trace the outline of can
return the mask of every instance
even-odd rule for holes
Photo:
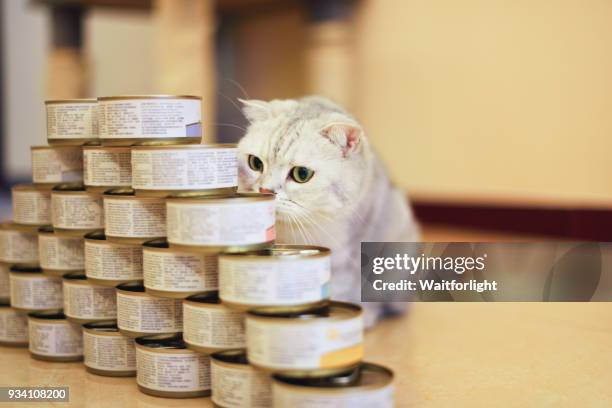
[[[137,383],[138,387],[143,393],[159,397],[174,398],[188,398],[209,396],[211,392],[210,357],[206,355],[197,353],[187,348],[179,333],[178,335],[162,335],[142,337],[136,340]]]
[[[45,185],[53,185],[61,183],[82,181],[83,177],[83,154],[80,146],[31,146],[32,180],[34,184]]]
[[[47,117],[47,138],[49,144],[74,145],[82,145],[86,143],[98,140],[98,112],[96,99],[68,99],[64,100],[49,100],[45,101]]]
[[[282,307],[286,310],[300,311],[322,307],[330,298],[331,256],[329,249],[321,247],[301,245],[275,245],[270,248],[238,254],[221,254],[219,258],[219,291],[220,297],[226,306],[239,310],[246,310],[259,307],[270,306]]]
[[[104,193],[105,232],[107,239],[111,241],[140,244],[151,239],[165,237],[166,233],[166,206],[163,198],[135,196],[134,190],[126,188],[112,189]]]
[[[2,300],[0,303],[0,345],[14,347],[28,347],[28,323],[27,314],[11,308],[8,301]]]
[[[82,271],[85,265],[84,258],[84,239],[80,237],[68,235],[60,232],[56,232],[52,226],[49,225],[38,228],[38,249],[40,266],[45,274],[59,276],[63,276],[65,273],[73,271]]]
[[[11,187],[12,197],[12,205],[13,221],[18,224],[39,226],[46,225],[51,223],[51,189],[46,186],[38,186],[31,184],[21,184]]]
[[[129,282],[117,286],[117,318],[119,330],[125,335],[131,337],[136,337],[157,334],[170,334],[182,332],[183,327],[182,304],[180,299],[157,298],[149,295],[145,291],[142,281],[138,282]]]
[[[211,195],[234,194],[237,189],[237,148],[235,144],[193,144],[189,145],[134,145],[131,150],[132,172],[132,186],[136,191],[136,195],[165,197],[177,193],[188,191]]]
[[[280,375],[274,375],[272,388],[273,402],[273,407],[314,408],[325,406],[344,408],[390,408],[394,407],[393,386],[393,372],[387,368],[376,364],[363,362],[355,368],[346,372],[321,378],[297,378]]]
[[[127,146],[147,140],[179,141],[183,143],[199,143],[202,137],[201,122],[201,97],[184,95],[128,95],[124,96],[98,97],[100,137],[103,145],[118,145]]]
[[[84,185],[88,191],[101,192],[114,188],[121,187],[130,187],[132,182],[131,153],[129,147],[89,146],[83,147]]]
[[[214,406],[222,408],[268,408],[272,406],[272,391],[271,378],[267,373],[254,369],[249,363],[244,349],[234,349],[215,353],[211,355],[212,399]]]
[[[0,262],[23,265],[37,265],[39,260],[38,245],[37,227],[19,225],[12,222],[2,222],[0,225]]]
[[[136,375],[136,360],[134,339],[122,335],[119,331],[115,320],[94,322],[83,325],[83,339],[84,361],[85,369],[89,372],[97,375],[115,377],[132,377]]]
[[[83,358],[83,349],[82,330],[80,325],[68,321],[60,309],[56,310],[51,310],[28,313],[29,339],[29,350],[32,358],[39,360],[61,362],[81,361]]]
[[[332,301],[326,306],[316,310],[305,312],[280,312],[274,307],[254,309],[246,313],[246,339],[249,362],[256,367],[267,371],[297,376],[319,377],[336,374],[354,366],[360,362],[363,356],[363,322],[361,306],[348,303]]]
[[[0,262],[0,302],[10,303],[10,290],[9,271],[12,264],[5,263]]]
[[[171,247],[212,251],[239,252],[263,248],[272,244],[275,238],[275,209],[274,202],[275,198],[274,194],[240,193],[230,196],[196,197],[172,197],[167,199],[167,238]]]
[[[104,214],[102,204],[102,196],[98,194],[86,191],[82,183],[66,183],[57,185],[53,188],[51,196],[52,216],[52,224],[56,231],[61,231],[78,236],[82,236],[86,233],[98,229],[104,228]]]
[[[112,319],[116,319],[117,313],[115,288],[93,285],[82,272],[73,272],[63,275],[64,313],[69,320],[81,324],[97,321],[102,321]]]
[[[143,263],[144,285],[147,292],[153,296],[175,298],[185,298],[200,292],[216,291],[218,287],[217,261],[218,255],[214,253],[180,251],[169,247],[169,245],[165,239],[157,239],[143,243]]]
[[[61,309],[63,305],[62,278],[44,275],[39,267],[12,266],[9,273],[10,287],[10,302],[12,307],[18,310],[25,311],[34,311],[54,309]]]
[[[108,241],[103,231],[95,231],[85,235],[85,272],[88,280],[97,285],[114,287],[122,283],[141,280],[143,279],[142,263],[142,246],[131,244],[124,244]]]
[[[183,332],[184,340],[188,347],[199,352],[209,354],[223,350],[245,347],[244,313],[235,311],[227,308],[220,302],[217,292],[192,295],[183,301],[183,309],[184,327]]]

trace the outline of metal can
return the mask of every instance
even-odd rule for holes
[[[0,345],[4,346],[21,347],[28,347],[28,324],[27,314],[11,308],[8,301],[2,300],[0,303]]]
[[[104,214],[101,195],[86,191],[83,185],[79,183],[67,183],[58,185],[53,188],[51,196],[52,216],[52,224],[56,231],[61,231],[81,236],[88,232],[99,229],[104,228]]]
[[[134,243],[140,244],[151,239],[164,237],[166,233],[166,206],[163,198],[135,196],[134,190],[121,188],[110,190],[104,193],[105,234],[108,240],[119,242]]]
[[[218,351],[237,348],[243,348],[245,344],[244,314],[227,308],[220,302],[217,292],[192,295],[183,301],[183,313],[184,323],[183,336],[188,347],[202,353],[210,354]]]
[[[96,375],[116,377],[132,377],[136,375],[136,360],[134,339],[125,336],[120,333],[115,320],[94,322],[83,325],[83,336],[84,364],[87,371]]]
[[[114,287],[122,283],[141,280],[143,279],[142,263],[143,253],[142,246],[131,244],[124,244],[108,241],[103,231],[96,231],[85,235],[85,272],[88,280],[97,285]]]
[[[296,311],[312,309],[324,305],[330,298],[331,258],[329,249],[321,247],[298,245],[275,245],[270,248],[238,254],[219,254],[219,295],[225,305],[238,310],[245,310],[266,306],[274,306]]]
[[[173,197],[167,199],[167,238],[172,247],[213,251],[238,252],[263,248],[272,244],[275,238],[275,209],[274,202],[275,198],[274,194],[241,193],[230,196],[196,197]]]
[[[183,326],[182,303],[180,299],[157,298],[149,295],[145,291],[142,281],[138,282],[129,282],[117,286],[117,318],[119,330],[125,335],[131,337],[136,337],[154,334],[169,334],[178,333],[183,330]]]
[[[361,307],[353,304],[333,301],[326,306],[309,312],[280,312],[274,307],[254,309],[246,313],[246,339],[249,362],[258,368],[277,373],[289,374],[293,376],[313,376],[322,377],[344,371],[359,363],[363,356],[363,322]]]
[[[31,146],[32,177],[33,183],[53,185],[68,182],[77,182],[83,180],[83,153],[80,146]]]
[[[130,147],[87,146],[83,150],[84,184],[88,191],[101,192],[114,188],[121,187],[130,187],[132,182],[131,154]]]
[[[84,268],[84,238],[63,234],[55,231],[51,225],[38,228],[38,249],[40,266],[45,274],[61,276],[68,272],[75,271],[82,271]]]
[[[83,349],[82,330],[80,325],[68,321],[60,309],[56,310],[51,310],[28,313],[29,339],[29,350],[32,358],[39,360],[62,362],[79,361],[83,359]]]
[[[325,406],[341,408],[390,408],[394,407],[393,386],[393,374],[391,370],[379,365],[364,362],[351,370],[338,374],[321,378],[297,378],[281,375],[274,375],[272,388],[273,402],[273,407],[314,408]]]
[[[0,302],[10,303],[10,290],[9,271],[12,264],[5,263],[0,262]]]
[[[10,222],[4,222],[0,224],[0,262],[23,265],[37,265],[39,257],[38,252],[38,243],[37,228],[35,227],[20,225]]]
[[[116,297],[115,289],[109,287],[93,285],[82,272],[74,272],[63,275],[63,284],[64,312],[68,319],[77,323],[81,324],[112,319],[116,319],[117,314]]]
[[[143,243],[143,263],[144,285],[147,292],[153,296],[175,298],[184,298],[200,292],[216,291],[218,287],[217,260],[218,254],[210,253],[181,251],[171,248],[165,239],[157,239]]]
[[[222,408],[268,408],[272,406],[272,391],[271,378],[267,373],[254,369],[249,363],[244,349],[234,349],[215,353],[211,355],[212,399],[214,406]]]
[[[237,146],[232,144],[193,144],[189,145],[147,145],[133,146],[131,151],[132,171],[132,186],[136,191],[136,195],[165,197],[177,193],[188,191],[214,195],[235,193],[237,188]]]
[[[201,122],[201,97],[194,96],[164,95],[137,95],[135,96],[114,96],[98,98],[100,137],[103,145],[117,145],[128,146],[144,140],[166,140],[179,141],[183,143],[199,143],[202,137]]]
[[[13,221],[18,224],[39,226],[46,225],[51,223],[51,189],[46,186],[38,186],[31,184],[21,184],[11,187],[12,197],[12,203]]]
[[[10,303],[13,308],[23,311],[34,311],[54,309],[61,309],[63,305],[62,279],[58,277],[44,275],[39,267],[12,266],[9,273],[10,287]]]
[[[89,142],[98,140],[98,112],[96,99],[69,99],[65,100],[51,100],[45,101],[47,117],[47,138],[49,144],[74,145],[82,145]]]
[[[143,393],[156,396],[170,398],[189,398],[207,396],[211,395],[210,357],[187,349],[180,335],[162,335],[142,337],[136,340],[137,383],[138,387]]]

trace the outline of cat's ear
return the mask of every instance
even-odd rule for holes
[[[238,101],[243,105],[242,111],[248,121],[252,123],[258,121],[268,119],[271,115],[271,109],[269,103],[264,101],[252,99],[250,100],[240,99],[239,97]]]
[[[362,129],[357,125],[345,123],[335,123],[329,125],[322,129],[321,133],[335,144],[339,146],[342,152],[345,157],[350,154],[357,151],[361,145]]]

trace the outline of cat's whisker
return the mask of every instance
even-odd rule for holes
[[[242,93],[245,99],[251,99],[250,97],[242,85],[237,81],[230,78],[225,78],[223,79],[231,83],[237,87]]]
[[[244,132],[246,132],[246,128],[242,127],[238,125],[232,124],[222,123],[218,123],[212,122],[213,126],[220,126],[233,127],[239,129]]]
[[[218,94],[225,99],[239,112],[243,115],[244,115],[242,110],[240,107],[233,99],[219,91],[217,91]]]

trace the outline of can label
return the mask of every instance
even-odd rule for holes
[[[178,253],[145,249],[143,251],[143,263],[144,283],[146,288],[163,291],[190,292],[216,290],[218,286],[217,271],[217,255],[212,255],[192,253]]]
[[[36,310],[61,309],[63,305],[62,278],[58,277],[53,277],[37,274],[37,276],[23,275],[16,273],[10,273],[11,306],[19,308]]]
[[[363,326],[361,316],[341,321],[315,318],[312,322],[306,323],[285,321],[277,323],[263,319],[247,317],[246,322],[248,357],[253,364],[281,369],[320,369],[337,367],[357,362],[363,357]]]
[[[58,139],[75,139],[96,138],[98,134],[98,124],[97,103],[93,101],[89,103],[46,104],[47,116],[47,136],[49,140]]]
[[[43,269],[54,270],[76,271],[84,269],[84,242],[83,238],[77,237],[66,237],[55,234],[39,234],[38,240],[38,244],[40,264]]]
[[[174,392],[189,392],[209,390],[211,388],[210,363],[210,356],[191,352],[187,353],[165,353],[147,351],[139,347],[136,349],[137,361],[137,382],[140,386],[154,390]]]
[[[19,312],[10,308],[2,308],[0,311],[0,341],[18,343],[28,342],[28,323],[27,314]]]
[[[198,306],[186,302],[183,304],[184,322],[184,332],[183,334],[185,342],[198,346],[216,348],[243,348],[245,344],[244,314],[218,305],[212,305],[208,306],[205,304]]]
[[[32,161],[32,178],[34,183],[57,183],[81,181],[83,178],[83,155],[80,146],[71,147],[67,146],[66,147],[56,148],[34,149],[31,151]]]
[[[105,228],[106,236],[133,238],[147,238],[164,237],[166,234],[166,209],[164,199],[116,199],[104,197]]]
[[[84,149],[83,157],[84,175],[84,184],[87,186],[99,187],[100,186],[131,186],[132,181],[131,170],[131,155],[129,147],[119,147],[115,148],[90,148]]]
[[[104,213],[102,207],[102,199],[99,195],[95,195],[86,193],[80,194],[57,194],[53,193],[51,198],[52,204],[52,221],[53,227],[67,229],[99,229],[104,228]]]
[[[133,339],[120,335],[99,335],[83,330],[84,364],[88,367],[101,370],[112,371],[132,371],[136,370],[135,344]]]
[[[349,387],[342,389],[325,389],[326,392],[320,392],[321,388],[303,389],[297,390],[291,387],[274,384],[272,392],[274,402],[272,406],[299,408],[317,408],[321,407],[348,408],[368,408],[372,407],[383,408],[390,408],[394,407],[393,392],[393,387],[390,385],[377,389],[370,389],[358,391]]]
[[[168,241],[174,244],[189,245],[245,245],[269,242],[275,239],[275,224],[274,201],[258,201],[238,203],[225,203],[189,204],[177,201],[167,201],[167,211]]]
[[[94,286],[89,284],[77,284],[64,280],[63,284],[64,304],[64,312],[66,316],[81,319],[115,319],[117,314],[116,299],[116,293],[115,288],[109,287]]]
[[[267,408],[272,406],[272,387],[269,375],[263,372],[258,371],[247,365],[242,365],[238,367],[232,367],[226,364],[218,363],[213,359],[211,362],[212,386],[212,400],[217,405],[229,408]]]
[[[103,241],[99,243],[94,241],[85,241],[85,269],[87,277],[103,280],[135,280],[142,279],[142,247],[138,246],[122,246],[115,244],[110,244]]]
[[[132,296],[117,292],[117,312],[118,328],[125,330],[144,333],[168,333],[181,332],[183,327],[182,302],[180,299],[176,299],[156,298],[148,296]]]
[[[12,190],[12,199],[13,221],[16,223],[30,225],[45,225],[51,223],[51,192],[38,190],[24,191],[20,191]]]
[[[101,139],[149,138],[201,137],[201,101],[197,99],[179,99],[163,98],[161,99],[138,99],[104,100],[99,102],[99,115],[100,135]]]
[[[237,149],[233,148],[168,149],[144,149],[132,150],[133,181],[132,188],[139,190],[178,190],[201,189],[211,189],[237,187]]]
[[[0,299],[10,299],[10,289],[9,276],[10,264],[0,263]]]
[[[330,257],[319,257],[284,260],[280,257],[272,257],[254,260],[237,256],[235,257],[221,257],[219,261],[219,274],[220,296],[224,301],[240,304],[259,305],[295,305],[320,301],[329,298],[330,287],[331,269]]]
[[[61,323],[49,323],[40,321],[33,319],[29,319],[29,349],[32,353],[45,356],[64,357],[79,356],[83,354],[82,333],[81,326],[66,321]]]
[[[38,261],[38,235],[34,232],[26,232],[8,229],[0,229],[0,261],[10,263],[34,263]]]

